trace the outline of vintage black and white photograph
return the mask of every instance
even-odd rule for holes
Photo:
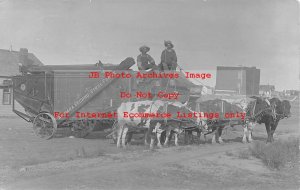
[[[299,1],[294,0],[5,0],[0,0],[0,190],[120,190],[184,189],[227,190],[296,190],[300,188],[299,126],[300,108],[299,102],[300,74],[300,22]]]

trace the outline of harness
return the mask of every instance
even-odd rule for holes
[[[257,100],[256,100],[252,109],[250,113],[252,113],[248,118],[247,115],[245,120],[246,122],[249,121],[255,121],[255,122],[261,119],[266,113],[266,111],[270,110],[272,114],[273,120],[277,120],[276,119],[277,114],[275,110],[275,105],[273,104],[269,107],[267,107],[261,110],[257,113],[255,113],[256,106],[257,104]]]

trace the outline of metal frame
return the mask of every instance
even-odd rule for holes
[[[20,111],[15,108],[15,93],[19,93],[15,91],[14,86],[12,89],[13,98],[12,99],[12,111],[17,114],[17,115],[23,119],[28,122],[33,122],[34,118],[34,117]],[[45,91],[44,98],[43,100],[38,98],[33,98],[29,96],[25,96],[28,98],[36,100],[43,102],[45,102],[45,98],[47,90],[46,85],[46,72],[44,72],[45,82]]]

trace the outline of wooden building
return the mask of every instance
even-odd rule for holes
[[[21,48],[20,51],[16,51],[0,49],[0,68],[1,66],[0,73],[0,116],[6,115],[10,115],[12,112],[11,113],[12,96],[12,92],[11,85],[12,87],[12,82],[10,77],[15,75],[20,74],[20,67],[21,65],[25,66],[36,65],[38,66],[43,65],[41,61],[33,54],[27,52],[29,51],[25,48]]]
[[[255,67],[233,67],[217,66],[217,73],[216,82],[215,93],[218,94],[229,94],[250,95],[258,95],[259,93],[260,74],[260,70]]]

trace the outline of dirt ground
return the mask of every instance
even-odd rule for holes
[[[300,178],[299,173],[299,167],[285,168],[279,171],[269,169],[260,160],[253,157],[246,159],[240,159],[237,153],[250,145],[241,143],[243,131],[240,126],[226,128],[223,132],[224,145],[213,145],[209,143],[197,145],[181,145],[177,147],[171,146],[167,148],[151,150],[147,147],[143,146],[138,139],[127,150],[119,149],[107,139],[103,138],[103,132],[95,132],[84,139],[64,137],[59,137],[48,140],[42,140],[35,136],[31,127],[31,123],[27,123],[21,119],[16,117],[0,118],[0,190],[5,189],[287,189],[299,189]],[[293,117],[280,121],[276,134],[275,140],[287,138],[294,136],[299,137],[299,103],[294,103],[292,109]],[[264,125],[258,125],[254,130],[254,139],[260,141],[266,141],[266,134]]]

